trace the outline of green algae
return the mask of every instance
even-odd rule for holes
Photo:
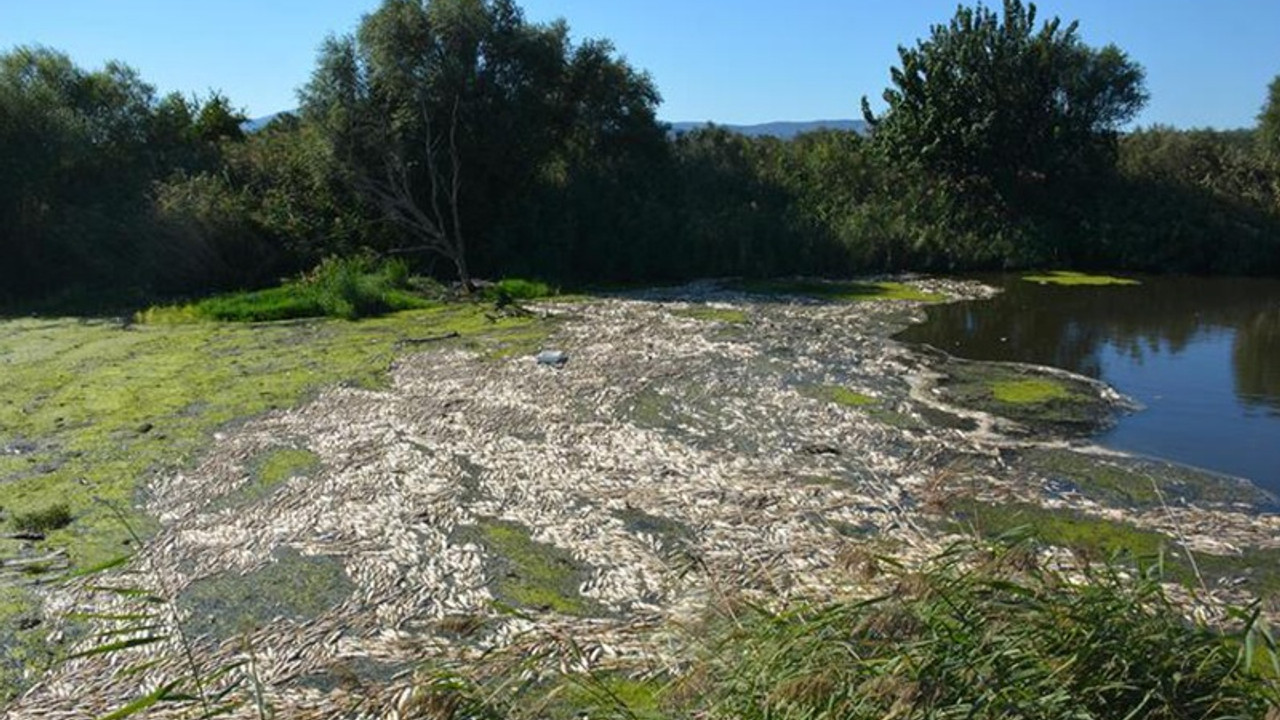
[[[1054,271],[1044,274],[1022,276],[1024,281],[1061,286],[1129,286],[1142,284],[1139,281],[1127,278],[1103,275],[1095,275],[1078,272],[1066,271]]]
[[[305,449],[287,448],[275,448],[250,462],[251,472],[250,478],[245,484],[210,504],[209,510],[219,510],[251,504],[268,497],[282,484],[293,478],[307,476],[311,474],[321,466],[321,460],[318,455]]]
[[[628,531],[634,533],[641,533],[654,536],[666,547],[677,547],[693,542],[695,535],[693,529],[681,522],[666,517],[654,515],[632,507],[628,507],[620,510],[616,510],[612,513],[621,520]]]
[[[811,397],[846,407],[857,408],[864,408],[876,405],[880,402],[875,397],[852,390],[843,386],[835,385],[821,385],[806,387],[802,392]]]
[[[716,322],[730,324],[742,324],[748,321],[749,315],[743,310],[702,306],[691,307],[672,310],[673,315],[710,322]]]
[[[1197,573],[1208,583],[1239,582],[1246,588],[1267,596],[1274,596],[1280,589],[1280,549],[1249,548],[1240,556],[1223,556],[1197,552],[1191,555],[1167,535],[1123,522],[1097,517],[1073,510],[1047,508],[1022,502],[995,505],[963,498],[949,502],[952,529],[975,530],[980,536],[995,537],[1011,533],[1026,533],[1046,544],[1069,549],[1089,562],[1116,561],[1147,568],[1161,562],[1166,577],[1187,585],[1199,584]]]
[[[1043,403],[1055,400],[1065,400],[1070,399],[1071,395],[1063,385],[1053,381],[1042,379],[1028,379],[1026,380],[1008,380],[996,381],[991,384],[992,397],[999,402],[1013,404]]]
[[[757,295],[810,297],[835,302],[901,301],[940,302],[947,299],[945,295],[926,292],[901,282],[873,281],[851,281],[841,282],[810,279],[793,280],[770,280],[741,282],[730,285],[731,289]]]
[[[73,520],[69,506],[64,503],[55,503],[55,504],[28,512],[18,513],[11,518],[10,523],[16,531],[28,533],[44,533],[61,529],[71,524]]]
[[[1136,508],[1156,507],[1162,503],[1179,501],[1258,508],[1265,508],[1275,503],[1273,498],[1253,484],[1155,460],[1123,457],[1098,458],[1061,449],[1035,449],[1019,454],[1018,463],[1054,482],[1066,483],[1069,488],[1105,505]]]
[[[57,462],[44,462],[47,472],[33,472],[31,462],[0,465],[6,510],[13,514],[35,512],[59,502],[66,503],[76,522],[49,534],[45,546],[67,549],[78,566],[92,565],[118,556],[131,535],[118,516],[120,512],[143,535],[152,529],[150,522],[133,510],[148,479],[157,473],[172,472],[198,459],[214,430],[269,410],[297,405],[327,385],[342,384],[371,388],[383,387],[391,361],[404,350],[403,339],[458,333],[458,342],[492,359],[529,348],[548,332],[550,324],[532,318],[487,317],[485,306],[468,304],[418,310],[357,322],[324,319],[254,324],[125,325],[118,322],[68,319],[23,319],[0,322],[0,372],[7,381],[0,385],[0,428],[56,455]],[[0,556],[13,551],[0,546]]]
[[[275,552],[271,562],[247,574],[222,573],[193,582],[177,598],[177,605],[187,612],[182,631],[190,637],[208,635],[220,640],[230,638],[263,626],[278,618],[299,622],[315,619],[347,599],[355,588],[338,559],[324,556],[305,556],[290,548],[281,548]]]
[[[516,607],[555,612],[566,615],[585,616],[600,614],[596,603],[580,594],[579,588],[587,578],[587,568],[575,560],[569,552],[555,546],[533,540],[527,528],[517,524],[495,520],[485,520],[477,525],[459,528],[456,534],[458,541],[475,541],[484,546],[490,555],[487,559],[492,573],[494,595],[499,601]]]
[[[0,710],[45,669],[51,666],[61,650],[48,642],[48,628],[44,626],[37,599],[28,589],[0,584]]]

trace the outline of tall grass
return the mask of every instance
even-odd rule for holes
[[[276,288],[221,295],[183,306],[153,307],[139,314],[139,321],[156,323],[210,320],[234,322],[261,322],[313,317],[332,317],[352,320],[394,311],[427,307],[433,303],[411,291],[408,267],[401,259],[378,261],[368,256],[358,256],[350,258],[327,258],[311,271]]]
[[[1105,563],[1074,578],[1044,567],[1024,544],[1009,548],[957,547],[915,571],[880,561],[887,592],[872,599],[793,604],[774,610],[740,600],[697,627],[686,628],[684,662],[655,677],[652,667],[632,676],[620,671],[563,673],[548,681],[513,682],[512,674],[479,674],[481,681],[462,681],[474,668],[428,675],[419,694],[426,717],[569,718],[580,716],[626,718],[721,718],[737,720],[921,720],[938,718],[1070,720],[1195,720],[1279,717],[1280,689],[1276,647],[1256,608],[1233,611],[1221,627],[1193,622],[1164,592],[1157,569],[1135,576]],[[521,678],[536,677],[527,666],[518,666]]]

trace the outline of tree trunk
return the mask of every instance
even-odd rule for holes
[[[452,257],[464,294],[470,296],[475,290],[467,265],[464,254],[460,252]]]

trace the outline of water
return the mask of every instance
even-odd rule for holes
[[[980,278],[1005,290],[997,298],[929,308],[929,322],[906,330],[898,339],[927,343],[960,357],[1053,365],[1100,379],[1140,402],[1144,409],[1126,417],[1096,440],[1108,447],[1163,458],[1246,478],[1274,492],[1280,492],[1280,280],[1223,278],[1144,278],[1141,286],[1065,287],[1041,285],[1006,276]]]

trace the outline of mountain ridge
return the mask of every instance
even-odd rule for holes
[[[754,124],[730,124],[711,121],[682,121],[666,122],[673,133],[682,133],[714,126],[750,137],[775,137],[786,140],[801,134],[824,129],[828,130],[851,131],[861,134],[866,134],[866,124],[863,120],[843,119],[821,119],[797,121],[776,121]],[[245,121],[241,126],[244,132],[256,132],[264,128],[274,119],[284,114],[297,111],[285,111]]]

